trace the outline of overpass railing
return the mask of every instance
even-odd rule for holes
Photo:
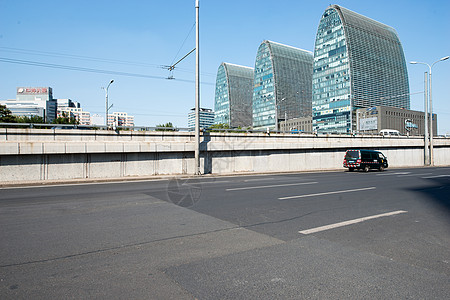
[[[34,129],[62,129],[69,130],[73,129],[84,130],[107,130],[120,132],[121,131],[157,131],[190,132],[194,132],[193,128],[174,127],[142,126],[116,126],[94,125],[61,124],[26,123],[0,123],[0,128],[29,128]],[[319,136],[354,136],[358,135],[371,136],[381,136],[377,133],[375,133],[356,131],[352,133],[332,132],[323,133],[315,131],[314,132],[293,130],[289,131],[269,129],[254,129],[248,128],[244,129],[238,128],[230,128],[226,129],[218,128],[203,128],[200,132],[207,133],[253,133],[276,134],[296,134],[300,135],[305,134]],[[419,134],[412,134],[408,136],[424,136]],[[446,135],[441,137],[450,138],[450,136]],[[407,137],[407,135],[401,135],[400,137]],[[399,136],[387,136],[390,137],[397,137]]]

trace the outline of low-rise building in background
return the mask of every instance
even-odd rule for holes
[[[111,114],[108,114],[108,126],[115,127],[133,127],[134,125],[134,116],[129,115],[125,112],[115,112]]]
[[[104,126],[105,122],[104,120],[104,116],[97,114],[92,114],[90,118],[90,124],[93,126]]]
[[[398,108],[385,106],[375,106],[370,108],[361,108],[356,110],[356,121],[359,134],[360,133],[378,134],[382,130],[387,129],[398,130],[401,135],[424,135],[424,126],[425,122],[424,120],[425,116],[424,112]],[[437,115],[433,113],[433,119],[432,123],[433,129],[433,135],[437,135]]]
[[[5,105],[12,113],[13,115],[20,116],[28,116],[26,117],[37,116],[42,117],[46,123],[51,123],[56,118],[57,106],[57,101],[53,99],[52,88],[48,87],[17,87],[16,99],[12,99],[0,101],[0,105]]]
[[[312,117],[306,117],[302,118],[295,118],[280,122],[280,130],[286,132],[301,132],[310,133],[313,131],[312,126]]]
[[[211,110],[213,109],[204,108],[200,108],[199,111],[199,127],[204,129],[208,128],[214,124],[214,115],[215,115],[214,111]],[[195,129],[195,108],[192,108],[190,113],[188,115],[188,128],[193,129]]]
[[[85,125],[87,126],[92,125],[91,122],[90,113],[86,111],[85,110],[84,112],[82,108],[70,107],[62,107],[57,109],[57,117],[67,117],[76,119],[79,125]]]

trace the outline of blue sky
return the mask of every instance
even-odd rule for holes
[[[174,80],[165,79],[171,74],[160,66],[172,64],[195,47],[195,0],[129,1],[46,1],[0,0],[0,59],[0,99],[14,99],[17,86],[51,86],[55,98],[68,98],[80,102],[85,110],[104,115],[105,95],[101,87],[106,86],[111,79],[115,80],[109,89],[109,101],[114,105],[111,111],[124,111],[134,115],[136,125],[152,126],[163,123],[170,122],[179,127],[187,127],[187,113],[195,104],[194,78],[195,58],[194,53],[179,64],[173,73]],[[220,63],[227,62],[253,67],[257,50],[261,42],[265,39],[313,51],[316,31],[321,15],[330,3],[340,5],[395,28],[401,40],[407,62],[413,60],[431,63],[450,54],[450,1],[385,0],[369,1],[350,0],[335,2],[316,0],[281,0],[275,1],[263,0],[235,1],[200,0],[201,107],[214,108],[215,77]],[[450,60],[436,64],[433,69],[433,109],[438,115],[440,134],[450,133],[450,94],[447,88],[450,83]],[[423,74],[427,69],[424,65],[408,65],[411,96],[411,108],[423,111]],[[78,70],[69,70],[58,67],[32,66],[30,62],[74,67]],[[81,67],[95,72],[78,71]],[[7,59],[16,63],[3,62]]]

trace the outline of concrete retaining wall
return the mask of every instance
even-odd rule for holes
[[[135,176],[194,174],[194,134],[185,132],[128,132],[34,129],[0,129],[0,182],[36,181],[91,178],[115,178]],[[204,173],[208,174],[283,172],[341,169],[345,149],[358,148],[381,150],[387,157],[391,167],[423,166],[423,139],[419,137],[408,137],[385,138],[377,136],[322,136],[290,134],[236,133],[209,133],[201,136],[201,167]],[[450,165],[450,139],[435,138],[435,165]]]

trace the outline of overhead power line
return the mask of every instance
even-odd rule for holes
[[[134,73],[106,70],[89,68],[56,64],[24,60],[13,59],[0,57],[0,62],[18,64],[41,67],[60,69],[75,71],[87,72],[94,73],[115,75],[122,76],[135,77],[155,79],[166,79],[166,77]],[[193,83],[195,81],[191,80],[179,79],[175,79],[176,81]],[[215,85],[212,83],[204,82],[201,84],[210,85]]]
[[[185,118],[187,116],[183,114],[168,114],[170,113],[164,114],[154,114],[138,113],[132,112],[134,111],[127,110],[128,114],[131,115],[135,116],[139,115],[139,116],[158,117],[176,117],[180,118],[181,117]],[[93,110],[89,111],[94,114],[103,114],[106,112],[102,111],[91,111]],[[119,109],[118,111],[120,111]]]
[[[381,97],[380,100],[388,100],[390,99],[402,97],[412,95],[418,94],[422,94],[425,92],[423,91],[419,91],[421,92],[408,93],[392,96]]]
[[[125,65],[129,65],[143,67],[161,68],[165,68],[165,65],[159,64],[153,64],[149,63],[132,61],[124,60],[111,59],[95,57],[78,55],[53,52],[42,51],[26,49],[19,48],[5,47],[0,47],[0,52],[7,52],[20,54],[41,56],[57,58],[65,58],[79,60],[99,62],[104,63],[108,63]],[[183,72],[189,73],[193,73],[194,71],[189,69],[183,68],[177,68],[178,71]],[[202,73],[203,75],[208,76],[215,76],[215,74],[209,73]]]
[[[191,28],[188,34],[184,40],[177,53],[172,61],[171,65],[174,65],[174,63],[179,54],[185,43],[195,27],[196,24],[194,23]]]
[[[158,68],[160,67],[160,65],[141,62],[135,62],[131,61],[121,60],[102,58],[87,56],[68,54],[53,52],[40,51],[36,50],[31,50],[18,48],[4,47],[0,47],[0,51],[8,52],[24,54],[39,55],[39,56],[56,57],[67,58],[81,60],[101,62],[120,64],[140,66],[148,66]]]

